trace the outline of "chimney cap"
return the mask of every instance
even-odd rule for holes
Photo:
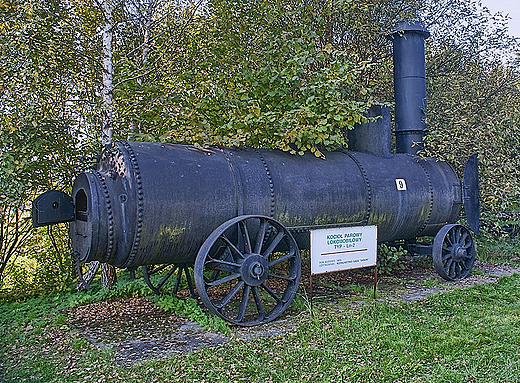
[[[392,33],[388,35],[388,39],[392,39],[396,37],[396,35],[401,35],[405,32],[413,32],[422,34],[426,38],[430,37],[430,32],[424,27],[424,23],[418,22],[402,21],[394,28]]]

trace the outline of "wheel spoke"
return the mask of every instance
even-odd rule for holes
[[[278,264],[291,259],[294,258],[295,254],[295,250],[294,249],[290,249],[292,250],[286,255],[280,257],[269,262],[269,267],[271,267]]]
[[[264,319],[265,315],[265,313],[263,307],[262,302],[257,286],[253,286],[252,289],[253,296],[255,301],[258,313],[258,320],[261,321]]]
[[[232,252],[233,252],[243,259],[245,258],[244,254],[237,248],[235,244],[233,244],[223,233],[220,237],[229,247]]]
[[[461,243],[461,234],[462,230],[461,227],[456,227],[454,231],[454,238],[456,242],[457,243]]]
[[[180,283],[182,275],[182,270],[180,267],[179,270],[177,274],[176,282],[174,288],[174,293],[176,294],[178,290]]]
[[[269,277],[271,277],[285,280],[289,281],[293,281],[298,277],[296,276],[285,276],[269,273]]]
[[[453,235],[454,235],[453,231],[450,231],[446,237],[446,241],[451,245],[454,245],[455,241],[454,242]]]
[[[255,247],[254,252],[259,255],[261,251],[264,243],[267,226],[267,222],[265,219],[261,219],[260,227],[256,238]]]
[[[189,268],[190,267],[186,266],[183,268],[186,276],[186,278],[190,292],[192,298],[196,297],[194,290],[194,287],[192,279],[189,270]]]
[[[456,263],[451,260],[450,261],[449,271],[448,273],[449,277],[453,279],[455,278],[455,267]]]
[[[443,262],[452,257],[451,248],[450,250],[445,252],[443,250],[442,262],[443,260]]]
[[[264,258],[267,258],[275,249],[282,240],[285,235],[285,232],[281,231],[279,231],[275,238],[273,240],[269,245],[267,249],[265,250],[263,254]]]
[[[276,300],[277,304],[281,304],[282,302],[281,298],[272,290],[264,283],[261,284],[261,285],[264,290],[266,291]]]
[[[79,280],[78,287],[80,289],[86,289],[90,288],[90,284],[92,281],[95,275],[101,266],[101,262],[97,261],[91,262],[88,269],[84,274],[82,271],[81,265],[78,260],[76,263],[78,272],[78,276]]]
[[[142,269],[143,277],[145,281],[149,288],[157,294],[159,295],[160,293],[160,289],[164,284],[178,268],[178,266],[174,266],[170,269],[166,275],[162,277],[158,284],[154,285],[150,277],[152,273],[148,270],[150,266],[144,265],[143,264]],[[157,268],[158,269],[162,270],[167,266],[171,266],[171,264],[166,264],[168,265],[163,265]]]
[[[217,286],[227,282],[229,282],[240,277],[240,273],[236,273],[214,281],[206,283],[207,286],[209,291],[209,288]]]
[[[244,282],[240,280],[240,282],[236,284],[230,292],[221,300],[219,304],[215,305],[216,308],[221,309],[229,303],[229,302],[238,291],[244,286]]]
[[[163,265],[156,267],[152,270],[147,272],[150,274],[148,275],[152,275],[161,271],[165,269],[167,267],[171,265],[169,264],[163,264]]]
[[[207,284],[216,281],[216,280],[220,274],[220,273],[222,270],[217,269],[215,270],[214,270],[210,278],[211,279],[209,279],[204,276],[203,275],[204,282]]]
[[[249,285],[245,285],[242,296],[241,304],[240,305],[238,314],[236,318],[237,322],[242,322],[244,318],[249,298],[250,291],[250,287]]]
[[[461,269],[460,262],[455,262],[455,266],[454,270],[455,272],[455,276],[458,277],[461,275]]]
[[[214,259],[210,258],[204,263],[207,265],[211,263],[213,263],[230,266],[235,267],[240,267],[240,265],[236,263],[226,261],[218,259]],[[223,270],[225,270],[224,268]]]
[[[252,247],[250,238],[249,234],[245,221],[240,221],[239,224],[239,228],[242,232],[242,238],[244,238],[245,242],[245,253],[247,254],[251,254],[252,252]]]
[[[461,236],[459,243],[462,245],[464,245],[465,244],[469,234],[466,232],[464,232]]]
[[[220,246],[216,249],[207,255],[206,259],[217,259],[235,262],[232,252],[230,248],[227,244],[222,244],[224,245]]]

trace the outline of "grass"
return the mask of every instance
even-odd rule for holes
[[[518,238],[507,240],[498,240],[483,235],[477,238],[477,242],[478,258],[484,262],[503,263],[509,263],[515,265],[520,265],[520,245]]]
[[[302,316],[300,326],[291,333],[274,338],[265,338],[252,341],[232,340],[229,344],[184,355],[177,355],[164,359],[147,361],[128,368],[115,366],[112,362],[113,350],[94,346],[66,327],[63,316],[59,311],[64,299],[57,297],[30,300],[23,303],[4,304],[0,306],[0,381],[34,382],[117,381],[133,382],[172,381],[227,382],[243,380],[255,382],[317,381],[322,382],[398,382],[426,381],[431,382],[512,382],[520,380],[520,275],[502,278],[497,284],[482,285],[431,296],[426,300],[410,303],[369,301],[355,308],[341,311],[335,310],[333,316],[318,308],[314,317]]]
[[[505,227],[514,227],[518,228],[519,222],[513,217],[507,217],[507,214],[496,213],[489,211],[482,214],[481,219],[483,229],[479,235],[475,237],[479,259],[485,262],[498,263],[507,263],[515,265],[520,265],[520,244],[519,242],[520,236],[507,231]]]
[[[246,341],[232,337],[228,344],[185,354],[174,354],[170,357],[137,363],[128,368],[114,365],[114,349],[95,345],[67,326],[67,314],[62,310],[83,304],[125,296],[142,296],[149,293],[141,281],[123,283],[113,290],[105,291],[96,287],[85,293],[69,293],[32,298],[22,302],[0,302],[0,382],[224,382],[246,381],[259,382],[520,382],[520,274],[499,279],[498,283],[479,285],[430,296],[426,299],[409,303],[368,299],[372,293],[372,286],[349,284],[345,290],[365,296],[362,303],[354,296],[350,299],[338,299],[338,304],[314,301],[314,315],[309,315],[310,303],[303,289],[291,308],[304,314],[293,316],[300,324],[290,332],[278,337],[268,337]],[[478,257],[493,262],[501,261],[514,262],[519,249],[511,244],[480,240]],[[150,298],[171,309],[179,306],[185,316],[193,314],[202,322],[204,313],[191,307],[193,302],[161,298]],[[423,282],[423,287],[435,287],[439,282],[431,277]]]
[[[441,282],[436,278],[429,277],[422,281],[421,284],[424,287],[432,288],[430,287],[437,287],[442,286],[442,282]]]

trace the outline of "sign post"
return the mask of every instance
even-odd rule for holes
[[[354,227],[341,227],[311,230],[310,237],[311,273],[310,279],[311,299],[311,307],[312,305],[312,277],[314,275],[375,266],[374,297],[375,298],[377,282],[377,226],[358,226]]]

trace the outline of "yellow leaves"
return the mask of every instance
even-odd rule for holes
[[[316,147],[314,146],[312,146],[309,148],[311,152],[312,153],[317,157],[320,158],[325,159],[325,155]]]

